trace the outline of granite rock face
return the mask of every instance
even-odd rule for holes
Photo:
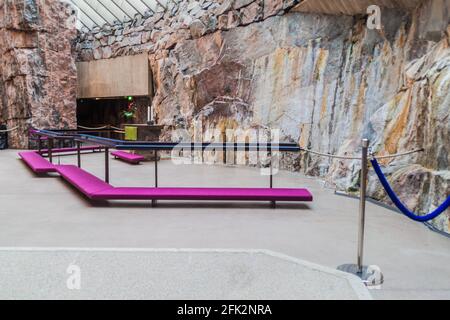
[[[237,137],[223,136],[227,129],[258,130],[281,129],[280,139],[323,152],[345,155],[359,155],[361,137],[369,138],[372,152],[382,155],[424,148],[425,152],[382,161],[383,168],[401,199],[413,210],[422,213],[432,210],[450,194],[450,100],[448,92],[450,81],[449,16],[450,0],[426,0],[412,12],[382,9],[382,30],[368,30],[364,17],[297,13],[291,10],[299,1],[259,0],[240,0],[208,1],[182,1],[166,13],[160,12],[143,20],[116,26],[109,30],[97,30],[80,36],[77,46],[78,60],[85,60],[148,52],[156,89],[153,101],[160,122],[169,126],[164,138],[170,138],[171,129],[184,128],[197,140],[208,140],[204,133],[216,129],[225,140],[232,141]],[[332,160],[304,153],[283,155],[281,163],[283,168],[321,177],[340,190],[357,191],[359,186],[360,163],[352,160]],[[372,172],[369,183],[369,195],[377,199],[390,203]],[[449,231],[448,212],[432,223],[441,230]],[[211,161],[224,162],[224,158],[212,153]],[[227,157],[227,163],[242,162]]]
[[[14,148],[29,148],[28,131],[31,127],[38,128],[76,128],[76,76],[75,57],[71,46],[77,35],[75,25],[76,19],[75,12],[71,6],[66,3],[55,0],[33,0],[19,1],[5,0],[0,2],[0,61],[0,123],[6,123],[9,128],[19,128],[9,134],[10,146]]]

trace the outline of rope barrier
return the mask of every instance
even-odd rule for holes
[[[389,155],[381,156],[376,156],[377,159],[385,159],[397,157],[403,156],[419,152],[423,152],[425,150],[422,148],[420,149],[414,150],[406,152]]]
[[[450,207],[450,195],[440,206],[430,213],[421,216],[414,213],[409,210],[400,200],[394,192],[385,176],[384,175],[378,163],[377,159],[373,158],[371,161],[373,167],[380,181],[388,195],[393,202],[401,212],[411,219],[417,221],[421,222],[425,222],[431,220],[435,218],[441,214]]]
[[[349,160],[361,160],[361,157],[355,157],[347,156],[335,155],[331,154],[323,153],[300,147],[301,150],[306,152],[309,153],[325,157],[340,159]]]
[[[337,155],[315,151],[301,147],[300,148],[302,151],[320,156],[339,159],[348,160],[361,160],[361,157]],[[398,157],[424,151],[423,147],[420,149],[414,150],[401,153],[394,154],[382,156],[375,156],[379,159],[385,159]]]
[[[87,127],[78,125],[78,129],[79,128],[87,130],[99,130],[108,128],[111,126],[106,125],[108,126],[96,127]]]
[[[6,133],[11,132],[18,129],[20,127],[18,126],[15,127],[10,129],[4,130],[0,130],[0,133]]]
[[[120,130],[120,131],[124,129],[115,126],[109,125],[107,125],[99,127],[89,127],[77,125],[79,126],[77,127],[86,130],[96,130],[107,129]]]

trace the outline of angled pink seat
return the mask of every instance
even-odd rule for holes
[[[93,175],[73,165],[57,165],[56,168],[58,173],[67,181],[75,187],[84,194],[90,198],[94,198],[97,193],[108,190],[113,188],[112,186]]]
[[[172,188],[130,187],[114,187],[86,171],[73,165],[53,165],[36,152],[20,152],[19,154],[23,160],[36,172],[58,172],[64,179],[75,187],[85,195],[91,199],[106,200],[208,200],[233,201],[313,201],[313,196],[307,189],[295,188],[195,188],[178,187]]]
[[[103,190],[96,193],[93,198],[97,199],[112,200],[144,200],[148,199],[155,200],[215,200],[252,201],[313,201],[312,195],[307,189],[269,188],[177,188],[148,188],[126,187],[118,187]]]
[[[115,151],[110,153],[116,158],[118,158],[132,164],[137,164],[141,161],[144,161],[145,159],[143,156],[130,153],[122,151]]]
[[[56,167],[51,163],[36,152],[34,151],[29,151],[25,152],[20,152],[19,155],[22,159],[33,171],[37,173],[41,173],[56,172]]]

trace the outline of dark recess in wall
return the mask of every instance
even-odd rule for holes
[[[97,127],[107,125],[112,125],[118,127],[124,124],[129,124],[146,123],[147,112],[147,108],[150,104],[150,97],[133,97],[133,101],[136,109],[135,116],[131,119],[126,119],[123,114],[129,103],[128,99],[124,96],[119,98],[95,99],[77,99],[77,119],[78,125],[89,127]]]

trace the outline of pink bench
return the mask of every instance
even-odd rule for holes
[[[313,197],[309,191],[305,189],[269,188],[177,188],[149,188],[117,187],[100,191],[94,195],[94,199],[113,200],[205,200],[228,201],[312,201]]]
[[[28,151],[26,152],[20,152],[19,155],[22,159],[33,171],[37,173],[41,173],[56,172],[56,167],[36,152],[34,151]]]
[[[84,170],[73,165],[53,165],[36,152],[32,151],[19,153],[20,157],[31,167],[33,171],[40,173],[54,172],[58,172],[64,179],[75,187],[85,195],[91,199],[104,200],[203,200],[238,201],[313,201],[313,196],[307,189],[281,188],[162,188],[140,187],[114,187]]]
[[[94,199],[96,194],[102,191],[106,191],[108,189],[112,189],[113,187],[107,183],[101,180],[95,176],[73,165],[58,165],[56,167],[58,172],[65,180],[71,184],[88,197]]]
[[[111,152],[111,155],[115,157],[116,159],[118,158],[125,161],[129,163],[135,164],[139,164],[141,162],[139,161],[144,161],[145,159],[143,156],[129,153],[128,152],[120,151],[113,151],[115,152]]]
[[[163,188],[129,187],[114,187],[103,181],[91,174],[73,165],[60,165],[56,167],[59,174],[66,180],[91,199],[106,200],[219,200],[226,201],[230,200],[237,201],[312,201],[313,197],[309,191],[305,189],[295,189],[279,188],[275,189],[263,188]]]

